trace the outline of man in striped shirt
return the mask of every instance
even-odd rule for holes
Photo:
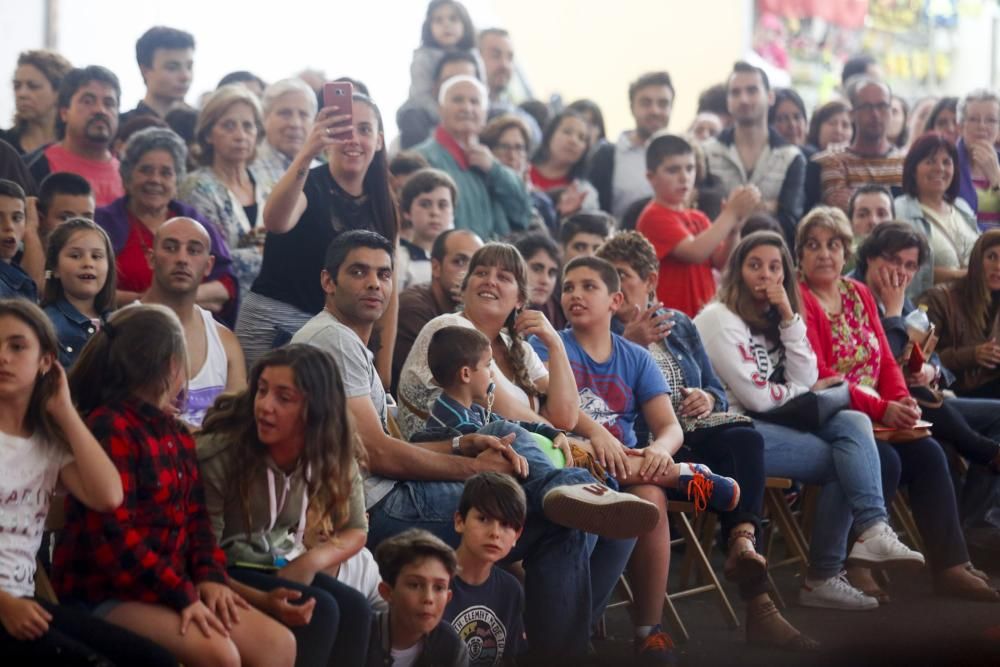
[[[846,211],[852,194],[859,187],[866,184],[876,184],[891,188],[895,196],[901,194],[902,177],[904,154],[889,142],[887,135],[890,112],[891,91],[886,83],[863,75],[848,84],[848,95],[852,108],[851,114],[855,129],[853,141],[847,149],[838,148],[828,149],[811,158],[819,167],[823,203],[841,208]]]

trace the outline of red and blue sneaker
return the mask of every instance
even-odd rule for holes
[[[732,511],[737,506],[740,496],[740,489],[738,484],[734,479],[713,473],[708,467],[702,464],[690,463],[679,463],[680,470],[679,479],[679,488],[695,506],[697,513],[709,508],[722,512]]]
[[[677,661],[674,642],[670,636],[662,630],[661,625],[655,625],[647,637],[635,639],[635,654],[639,665],[664,665],[671,666],[676,665]]]

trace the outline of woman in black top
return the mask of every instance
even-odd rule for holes
[[[282,178],[275,185],[265,205],[263,221],[267,230],[262,267],[241,310],[236,330],[250,366],[269,349],[285,342],[324,306],[324,294],[320,285],[320,276],[327,246],[341,232],[353,229],[373,230],[396,243],[398,228],[396,204],[390,190],[382,120],[379,110],[369,97],[354,93],[351,115],[337,115],[335,109],[328,107],[321,109],[308,139]],[[396,321],[398,300],[394,289],[389,309],[376,326],[376,332],[385,344],[379,351],[375,362],[382,376],[388,379]],[[337,138],[338,128],[352,118],[351,136]],[[310,169],[311,162],[325,150],[330,162]]]

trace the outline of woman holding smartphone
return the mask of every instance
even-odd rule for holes
[[[365,95],[353,93],[347,102],[321,108],[310,135],[282,178],[276,183],[264,207],[263,220],[267,233],[261,270],[243,304],[236,331],[245,353],[248,366],[252,366],[262,354],[286,341],[325,305],[319,278],[327,248],[334,237],[346,230],[363,229],[377,232],[395,243],[398,232],[398,216],[390,188],[381,114],[373,101]],[[383,344],[375,361],[381,377],[389,379],[398,301],[394,288],[388,310],[375,328]],[[314,159],[325,152],[330,163],[310,168]]]

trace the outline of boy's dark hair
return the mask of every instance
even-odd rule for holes
[[[608,214],[600,211],[576,213],[565,220],[559,230],[559,240],[562,245],[567,245],[573,237],[580,233],[589,233],[605,238],[609,237],[614,226],[614,219]]]
[[[844,63],[842,71],[842,85],[846,86],[849,80],[853,77],[859,75],[866,74],[869,67],[876,64],[876,60],[871,56],[867,54],[859,54],[851,57]]]
[[[656,137],[651,141],[646,150],[646,169],[650,172],[655,171],[665,159],[672,156],[692,154],[694,151],[689,141],[679,135],[665,134]]]
[[[924,235],[916,230],[908,223],[893,221],[889,221],[876,226],[858,249],[856,266],[857,274],[862,281],[866,279],[869,263],[873,259],[880,256],[889,255],[915,247],[918,251],[918,265],[922,266],[927,260],[930,252],[927,239]]]
[[[740,239],[752,233],[760,231],[768,231],[780,233],[784,233],[778,220],[770,214],[762,211],[758,211],[749,215],[740,231]]]
[[[450,48],[468,50],[475,47],[476,32],[467,9],[461,3],[454,0],[430,0],[421,31],[421,47],[427,47],[442,48],[434,39],[431,28],[433,13],[442,6],[451,6],[456,12],[463,27],[463,34],[460,40]]]
[[[453,209],[457,203],[458,190],[454,180],[444,171],[433,168],[425,168],[414,173],[406,182],[400,194],[400,213],[409,213],[414,200],[421,195],[432,191],[440,187],[445,187],[450,191]]]
[[[433,71],[433,81],[439,84],[443,83],[440,78],[443,71],[448,64],[459,62],[463,62],[472,64],[474,68],[476,78],[482,78],[479,63],[473,55],[468,51],[447,51],[437,63]]]
[[[759,74],[765,92],[770,91],[770,85],[768,77],[765,71],[761,68],[753,65],[745,61],[737,61],[734,65],[726,84],[728,96],[728,85],[732,78],[736,74]]]
[[[324,261],[324,267],[331,279],[335,284],[341,266],[350,252],[355,249],[360,247],[384,250],[389,256],[391,264],[394,268],[394,248],[392,243],[383,236],[375,232],[367,230],[352,230],[340,234],[331,242],[327,249]]]
[[[573,270],[580,268],[588,268],[598,273],[602,281],[612,294],[621,290],[620,283],[620,278],[616,268],[608,261],[599,257],[593,256],[578,256],[570,261],[564,268],[563,273],[563,280],[565,281],[568,274]]]
[[[195,42],[193,36],[188,32],[164,26],[156,26],[146,31],[136,42],[136,59],[139,66],[152,67],[154,57],[156,49],[195,49]]]
[[[216,89],[220,88],[225,85],[240,83],[246,83],[250,82],[258,84],[262,90],[268,85],[258,76],[248,71],[240,70],[231,72],[223,76],[217,85]]]
[[[867,183],[857,188],[851,196],[849,202],[847,214],[849,220],[853,220],[857,198],[862,195],[869,194],[880,194],[885,196],[889,202],[890,213],[893,218],[895,217],[895,209],[893,196],[889,190],[885,187],[877,184]]]
[[[561,254],[558,246],[548,233],[544,232],[532,232],[522,236],[514,241],[514,244],[526,262],[540,251],[544,251],[558,266],[561,262]]]
[[[389,172],[394,176],[401,176],[410,174],[426,168],[430,166],[426,159],[423,155],[415,151],[401,151],[394,156],[388,165]]]
[[[92,65],[81,68],[74,68],[63,79],[58,92],[57,111],[69,108],[73,97],[79,89],[91,82],[96,81],[111,86],[114,90],[118,104],[120,104],[121,96],[121,88],[118,78],[110,69],[97,65]],[[58,112],[56,118],[56,132],[59,139],[64,138],[66,125]]]
[[[53,172],[44,178],[40,184],[37,205],[40,215],[46,215],[56,195],[87,196],[93,195],[92,187],[86,179],[76,173],[68,172]]]
[[[446,389],[453,385],[460,370],[464,367],[476,367],[485,352],[490,349],[490,343],[484,334],[475,329],[458,326],[446,326],[434,333],[428,346],[427,357],[428,365],[434,380],[441,387]]]
[[[5,179],[0,179],[0,196],[16,199],[19,199],[23,204],[26,200],[26,196],[24,190],[20,185],[13,181]]]
[[[666,86],[670,91],[673,98],[675,95],[675,90],[669,73],[665,71],[659,71],[655,72],[649,72],[642,75],[630,84],[628,92],[629,96],[629,103],[632,104],[638,91],[645,87],[654,86]]]
[[[403,567],[428,558],[434,558],[440,561],[451,577],[457,571],[457,561],[454,550],[440,539],[427,531],[420,529],[409,529],[381,542],[375,551],[374,556],[379,568],[380,577],[388,585],[394,588],[399,574]]]
[[[701,92],[698,99],[697,113],[708,112],[714,113],[718,115],[722,118],[729,116],[727,101],[728,97],[727,84],[723,83],[719,83],[712,86]]]
[[[465,520],[470,510],[474,508],[489,518],[504,522],[518,530],[524,526],[526,515],[526,495],[520,484],[509,475],[493,472],[482,472],[466,480],[459,504],[457,512]]]
[[[197,124],[198,112],[195,110],[183,107],[179,107],[169,111],[166,115],[164,119],[170,129],[171,129],[182,138],[186,145],[191,146],[195,141],[195,129]]]

